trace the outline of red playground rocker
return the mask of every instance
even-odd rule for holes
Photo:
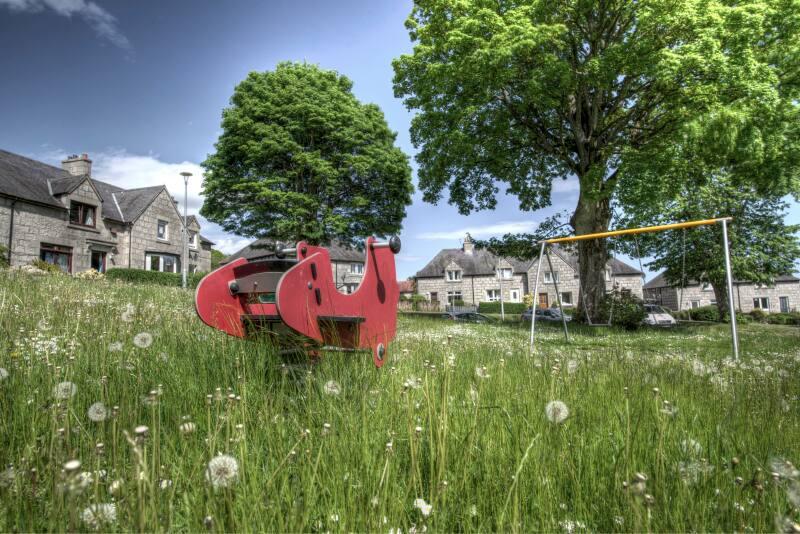
[[[240,258],[210,273],[198,284],[195,301],[197,313],[203,322],[230,335],[245,338],[262,332],[274,336],[279,344],[285,345],[291,341],[313,352],[322,347],[372,351],[375,366],[380,367],[384,363],[389,342],[395,337],[399,291],[396,276],[394,255],[400,251],[401,243],[397,236],[384,243],[378,243],[371,237],[366,240],[366,262],[363,278],[357,290],[348,295],[340,292],[336,287],[328,249],[301,242],[294,249],[277,249],[274,258],[253,262]],[[296,254],[296,259],[287,256]]]

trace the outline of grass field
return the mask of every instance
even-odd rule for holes
[[[204,326],[195,318],[190,295],[177,290],[0,273],[0,526],[0,531],[144,530],[149,531],[539,531],[784,531],[800,520],[800,478],[789,462],[800,462],[800,329],[746,324],[741,331],[742,361],[731,361],[729,333],[725,325],[630,333],[589,330],[577,333],[567,346],[558,328],[541,328],[541,346],[534,357],[527,353],[527,331],[521,326],[458,325],[434,320],[402,318],[388,364],[376,371],[368,355],[327,353],[320,363],[283,362],[264,344],[230,339]]]

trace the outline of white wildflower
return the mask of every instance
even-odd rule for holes
[[[13,466],[10,466],[4,470],[0,474],[0,488],[5,488],[9,487],[13,485],[16,478],[16,472]]]
[[[336,381],[330,380],[324,386],[324,392],[329,395],[338,396],[341,392],[341,387]]]
[[[476,367],[475,369],[475,373],[477,377],[484,379],[491,377],[488,373],[487,369],[484,365],[483,367]]]
[[[145,349],[151,346],[153,342],[153,336],[147,332],[138,333],[134,338],[133,342],[136,347],[140,348]]]
[[[566,534],[572,534],[577,531],[584,530],[586,529],[586,525],[582,522],[567,519],[559,522],[559,525]]]
[[[567,406],[564,402],[557,400],[548,402],[545,408],[545,413],[549,421],[557,424],[561,423],[567,419],[570,413]]]
[[[75,384],[69,381],[65,381],[58,384],[54,387],[53,392],[53,396],[58,400],[64,400],[68,399],[72,397],[76,394],[77,388]]]
[[[8,371],[4,368],[0,367],[0,382],[1,382],[7,379],[9,375]]]
[[[215,489],[220,488],[227,488],[233,486],[236,482],[238,478],[239,467],[236,459],[228,455],[219,455],[209,461],[206,473],[206,477],[208,481]]]
[[[414,507],[420,510],[423,516],[428,517],[432,512],[432,505],[429,505],[425,500],[421,498],[417,498],[414,502]]]
[[[187,435],[194,433],[196,430],[196,424],[192,422],[185,422],[185,423],[180,424],[179,429],[182,434]]]
[[[689,438],[681,441],[681,450],[685,455],[692,456],[699,456],[702,452],[702,447],[700,443],[693,439]]]
[[[84,523],[90,528],[94,530],[98,530],[102,528],[107,527],[115,523],[117,519],[116,505],[113,503],[105,503],[101,504],[93,504],[84,509],[81,516]]]
[[[96,402],[90,406],[87,412],[88,417],[91,421],[96,422],[102,422],[108,419],[109,415],[109,412],[106,406],[101,402]]]
[[[124,482],[120,479],[115,479],[109,486],[108,490],[111,495],[117,495],[121,492]]]
[[[116,341],[118,342],[112,342],[109,346],[108,348],[109,352],[118,352],[122,351],[123,347],[123,346],[122,342]]]

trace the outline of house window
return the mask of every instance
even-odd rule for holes
[[[168,235],[168,221],[158,220],[157,225],[157,238],[161,240],[167,240],[169,236]]]
[[[96,225],[96,220],[95,216],[97,207],[73,201],[70,204],[70,223],[76,225],[90,227],[94,228]]]
[[[197,233],[192,231],[190,231],[188,235],[188,242],[189,246],[193,248],[197,248]]]
[[[700,301],[698,300],[692,300],[691,303],[691,308],[699,308],[700,306]]]
[[[167,254],[147,253],[145,265],[147,270],[163,272],[176,273],[178,272],[179,264],[179,260],[177,256]]]
[[[607,268],[605,271],[605,280],[607,281],[611,281],[611,269]]]
[[[544,274],[544,282],[547,283],[557,283],[560,281],[559,274],[560,273],[556,272],[546,271]]]
[[[561,301],[562,305],[571,305],[573,304],[572,297],[572,293],[570,292],[562,292],[561,295]]]
[[[49,244],[42,244],[40,248],[40,259],[46,262],[57,266],[65,273],[71,273],[72,267],[72,248]]]
[[[512,269],[510,268],[499,268],[501,269],[497,269],[497,274],[499,278],[506,279],[511,279],[512,277]]]
[[[364,270],[364,264],[362,263],[354,263],[350,264],[350,273],[352,274],[356,274],[360,275],[363,274]]]
[[[513,302],[519,302],[520,300],[520,293],[519,289],[511,289],[510,292],[510,301]]]
[[[768,297],[757,297],[753,299],[753,307],[756,309],[769,310],[769,301]]]
[[[781,296],[780,298],[779,296],[780,311],[783,313],[788,313],[790,310],[789,297],[787,296]]]
[[[430,295],[430,301],[433,302],[438,302],[438,292],[431,292]]]
[[[706,282],[702,284],[702,290],[705,291],[713,291],[711,284]]]
[[[91,251],[91,268],[101,273],[106,273],[106,252],[102,251]]]
[[[355,292],[359,286],[359,284],[357,283],[348,283],[344,285],[344,293],[347,294],[351,294]]]
[[[461,281],[462,279],[462,272],[459,270],[447,270],[446,273],[446,277],[447,281]]]
[[[447,291],[447,300],[449,305],[454,305],[458,302],[463,302],[462,293],[461,291]]]
[[[492,302],[499,301],[500,299],[500,291],[497,289],[488,289],[490,290],[486,290],[486,293],[487,301]]]

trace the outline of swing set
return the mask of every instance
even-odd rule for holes
[[[616,236],[633,235],[641,272],[644,273],[636,235],[678,229],[684,229],[683,244],[684,248],[683,269],[679,302],[679,309],[682,304],[684,279],[685,275],[685,256],[686,250],[685,229],[690,228],[721,224],[723,231],[723,245],[731,329],[733,356],[738,360],[739,352],[739,347],[735,311],[733,301],[733,285],[727,225],[733,218],[724,217],[663,225],[626,229],[574,236],[547,239],[538,242],[540,247],[533,293],[535,299],[538,293],[542,262],[546,258],[550,272],[554,272],[548,245],[561,244]],[[585,305],[585,294],[583,290],[583,281],[580,280],[580,296],[589,326],[610,326],[613,316],[613,300],[607,323],[592,323],[588,309]],[[561,301],[557,278],[553,276],[553,282],[563,326],[565,340],[569,343],[569,338],[566,319]],[[536,315],[535,311],[531,314],[530,351],[534,351]],[[611,281],[613,291],[616,286],[614,272],[612,266]]]

